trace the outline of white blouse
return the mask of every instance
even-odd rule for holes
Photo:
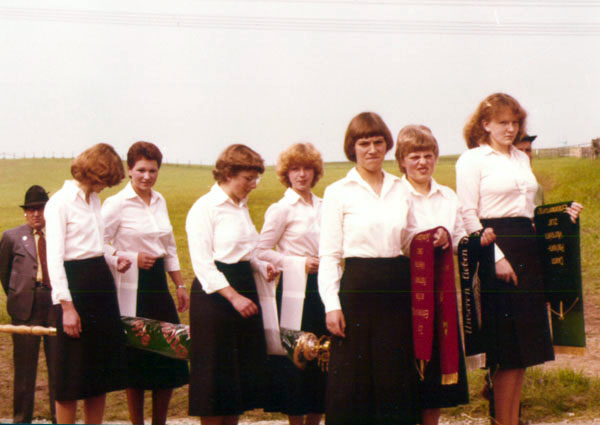
[[[369,258],[396,257],[404,254],[416,229],[416,224],[410,210],[410,197],[400,178],[385,172],[380,196],[376,194],[367,182],[362,179],[354,167],[345,177],[327,187],[323,199],[320,242],[319,246],[320,262],[318,280],[320,293],[326,312],[341,309],[338,293],[342,274],[341,262],[343,258],[356,257]]]
[[[227,279],[216,267],[215,261],[232,264],[242,261],[249,261],[254,269],[266,277],[266,264],[257,258],[255,250],[258,240],[258,234],[249,214],[246,199],[237,204],[228,196],[218,184],[214,184],[209,192],[201,197],[194,203],[187,216],[186,227],[189,248],[193,269],[205,292],[209,294],[229,286]]]
[[[61,189],[52,196],[45,207],[44,214],[46,222],[47,256],[48,269],[52,287],[52,298],[54,305],[64,301],[72,301],[63,261],[87,259],[104,255],[103,228],[100,200],[97,194],[93,192],[89,195],[89,204],[85,199],[85,193],[74,180],[67,180]]]
[[[264,224],[259,237],[258,248],[259,258],[268,262],[283,270],[285,255],[305,257],[311,256],[315,257],[319,255],[318,249],[320,229],[320,216],[322,200],[312,193],[312,206],[292,189],[288,187],[282,199],[270,206],[266,211]],[[277,248],[275,252],[272,247]]]
[[[106,252],[110,255],[114,254],[115,249],[123,253],[133,254],[137,257],[138,252],[145,252],[155,257],[164,258],[166,271],[173,271],[180,270],[180,267],[173,230],[168,214],[166,201],[160,193],[152,190],[150,205],[147,205],[135,191],[129,181],[123,190],[105,200],[102,206],[102,215],[104,222],[104,242],[111,245],[105,247]],[[136,263],[131,266],[136,267]]]
[[[466,230],[470,233],[483,228],[480,219],[485,218],[520,217],[534,218],[534,200],[538,185],[535,177],[531,170],[529,159],[526,154],[511,146],[509,156],[498,152],[488,145],[483,145],[477,148],[471,149],[461,154],[456,164],[456,183],[458,199],[461,205],[462,215]],[[496,244],[496,261],[502,259],[503,255]]]
[[[401,180],[411,195],[413,212],[418,232],[426,231],[439,226],[443,226],[449,232],[452,239],[452,244],[453,250],[456,254],[459,241],[465,236],[467,236],[461,215],[460,207],[457,196],[451,188],[438,184],[432,177],[430,192],[426,195],[418,193],[404,175]]]

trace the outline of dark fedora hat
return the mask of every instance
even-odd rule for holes
[[[520,141],[527,142],[533,142],[537,137],[537,135],[530,135],[524,134]]]
[[[25,197],[24,204],[19,206],[22,208],[32,208],[43,207],[47,203],[48,199],[48,194],[44,188],[38,185],[33,185],[26,191]]]

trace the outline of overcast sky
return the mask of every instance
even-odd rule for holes
[[[247,143],[273,164],[280,150],[298,140],[310,141],[322,151],[326,161],[343,160],[343,137],[347,124],[355,114],[368,110],[381,114],[395,136],[402,126],[413,122],[430,126],[439,143],[441,154],[457,154],[466,149],[461,134],[465,121],[484,97],[500,90],[516,97],[529,113],[528,132],[539,135],[533,147],[552,147],[587,143],[600,132],[600,1],[504,0],[459,1],[347,0],[187,0],[99,1],[65,0],[0,0],[0,156],[71,156],[100,141],[113,144],[122,155],[134,140],[150,140],[160,147],[168,162],[211,163],[229,143]]]

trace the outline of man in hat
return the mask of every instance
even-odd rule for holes
[[[51,295],[51,284],[49,280],[46,261],[46,252],[44,207],[48,199],[48,194],[41,186],[33,185],[26,191],[23,209],[27,223],[4,232],[0,241],[0,280],[7,297],[7,309],[14,325],[23,325],[56,326],[57,310],[52,306]],[[40,341],[42,337],[38,336],[13,334],[14,389],[13,410],[15,423],[31,423],[34,409],[34,397]],[[44,336],[44,348],[48,370],[48,381],[50,405],[53,423],[56,423],[54,396],[54,375],[55,337]]]

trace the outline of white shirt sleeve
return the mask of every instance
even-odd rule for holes
[[[285,256],[284,254],[273,249],[277,244],[281,238],[285,230],[287,218],[287,211],[278,203],[270,205],[266,212],[264,223],[259,238],[257,249],[259,258],[276,266],[279,270],[283,269],[283,264]]]
[[[342,274],[342,270],[341,266],[343,257],[343,214],[341,200],[335,197],[335,192],[328,187],[325,191],[322,206],[321,235],[320,233],[319,255],[320,259],[318,279],[319,292],[325,307],[325,311],[341,310],[341,306],[339,298],[340,281]]]
[[[192,265],[195,274],[206,293],[211,294],[229,286],[229,283],[225,277],[217,268],[215,264],[213,255],[214,249],[214,231],[210,215],[210,205],[203,203],[202,198],[192,206],[186,220],[186,228],[188,239],[188,243]]]
[[[44,212],[46,224],[47,256],[48,271],[52,287],[52,299],[54,304],[58,304],[62,301],[72,301],[64,266],[65,252],[65,246],[67,222],[66,205],[56,198],[54,203],[51,199],[46,205]]]
[[[117,248],[113,245],[117,236],[119,230],[121,214],[121,205],[116,197],[109,197],[103,204],[101,210],[104,226],[104,256],[106,261],[112,268],[116,269],[118,260],[117,253]],[[128,254],[137,258],[137,252],[123,252],[122,250],[121,254]],[[137,264],[132,264],[131,267],[137,267]]]
[[[178,256],[176,242],[175,237],[173,231],[171,231],[170,236],[166,238],[165,245],[166,252],[165,261],[165,268],[167,272],[177,271],[180,270],[180,264]],[[164,199],[161,208],[164,210],[163,213],[168,220],[169,218],[168,209]]]
[[[476,156],[472,155],[470,150],[460,156],[456,164],[456,184],[457,194],[461,208],[462,217],[465,228],[469,234],[474,232],[483,228],[478,216],[480,196],[481,170],[481,163]],[[504,258],[504,255],[500,248],[495,243],[495,261],[497,262]]]

